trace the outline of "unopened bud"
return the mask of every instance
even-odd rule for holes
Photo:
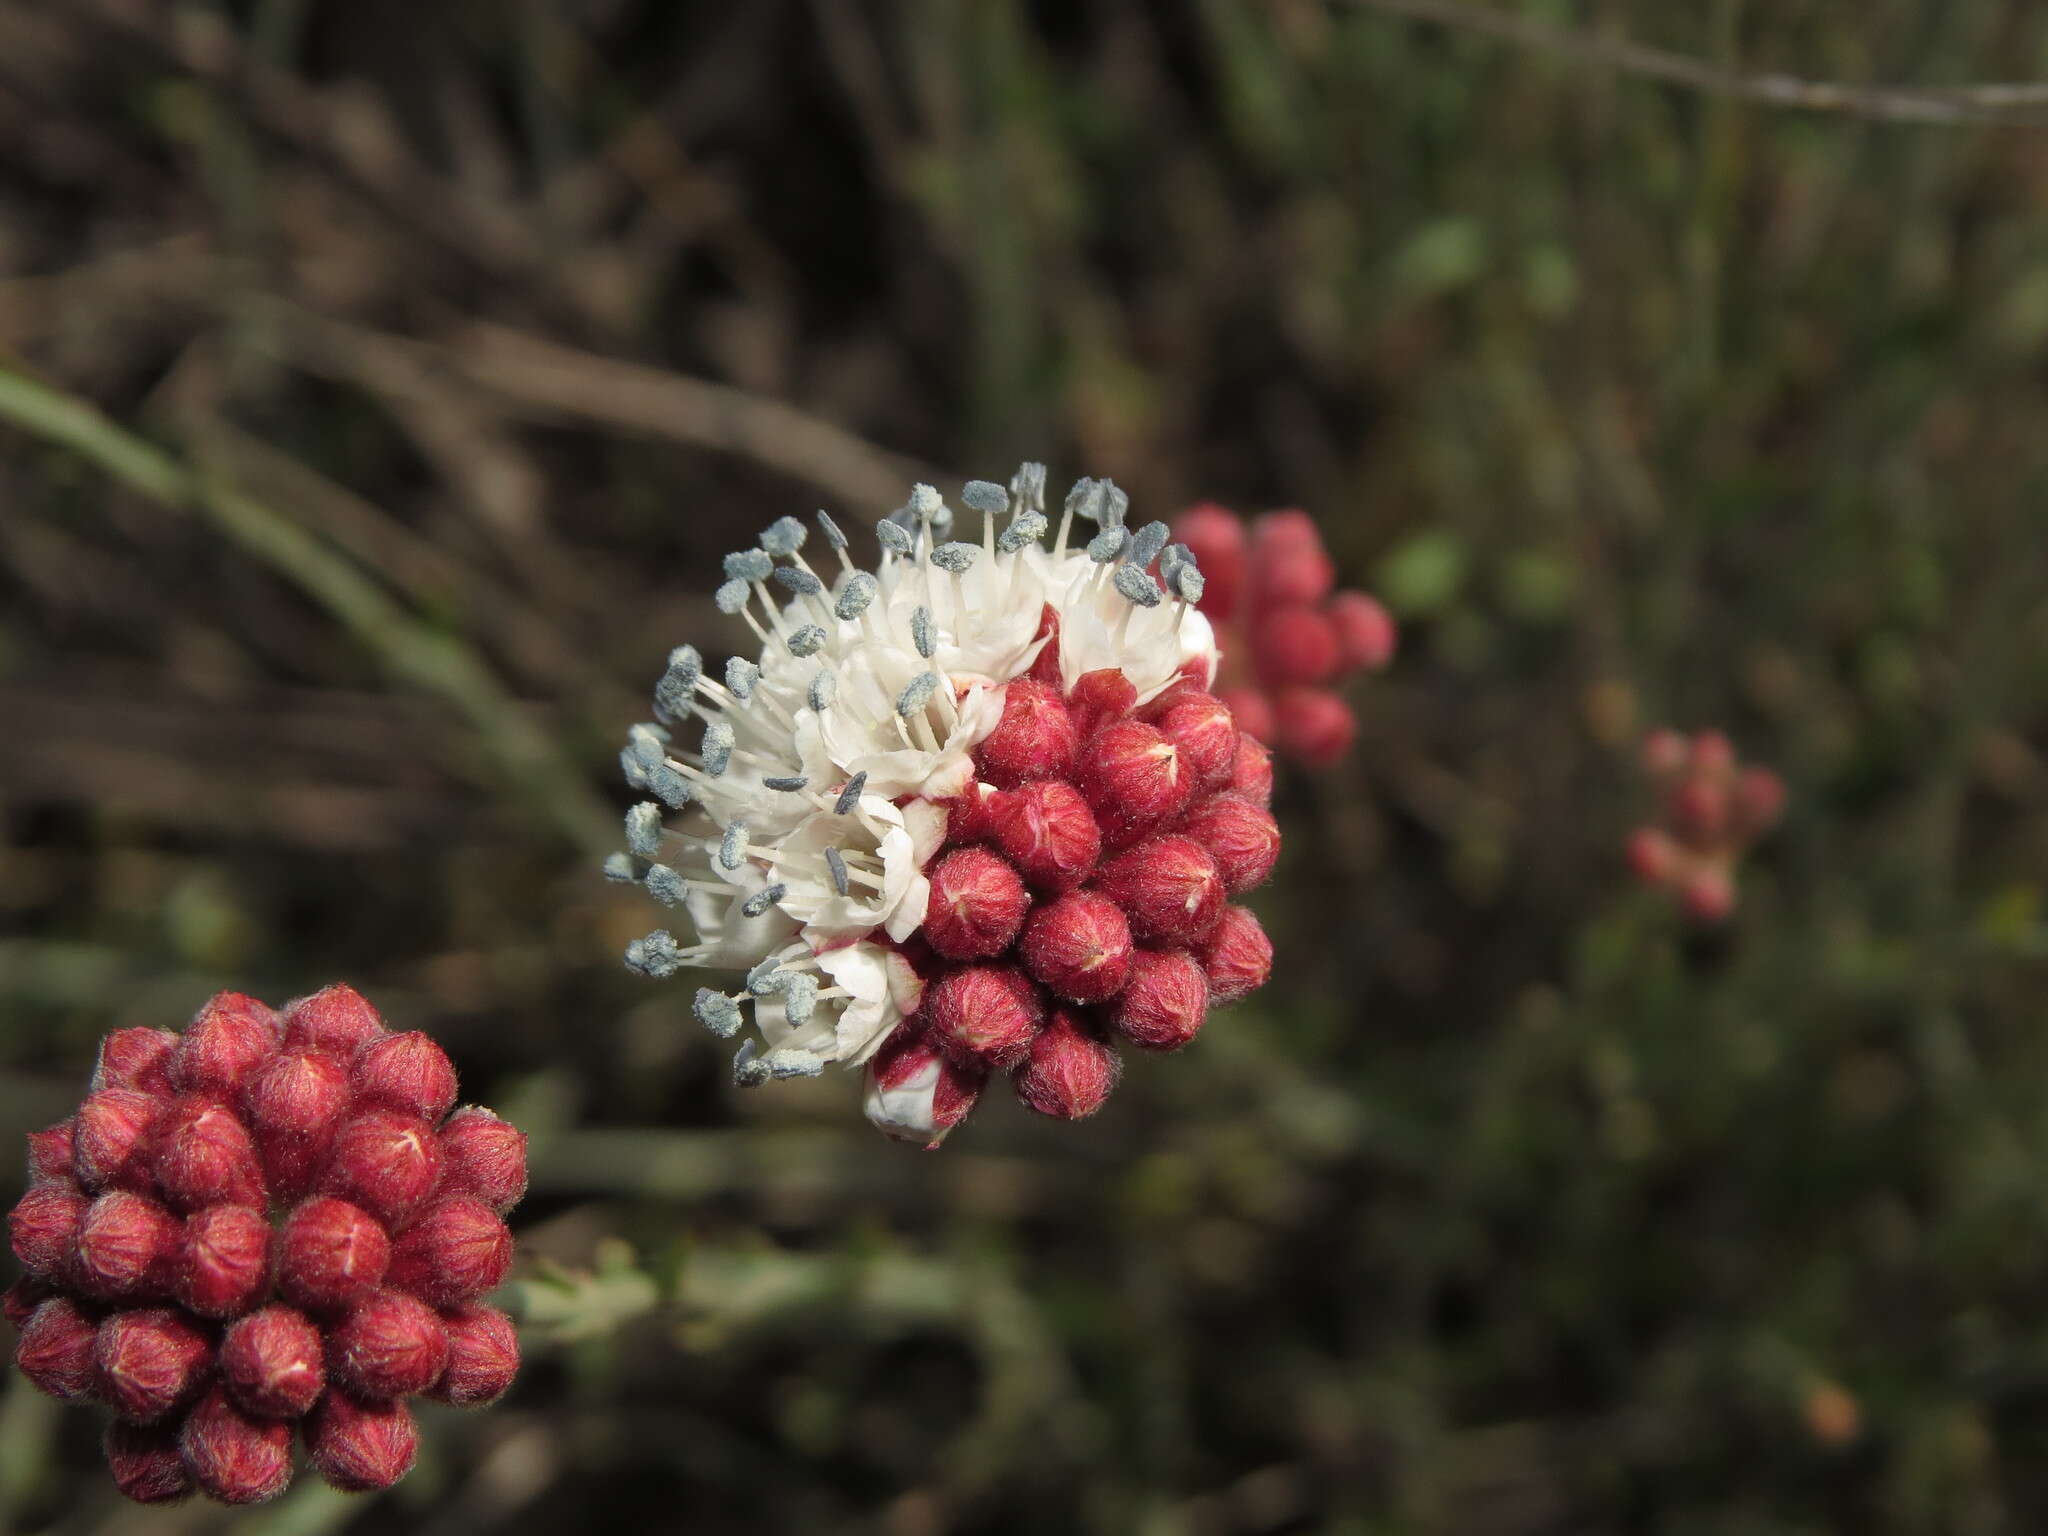
[[[344,1122],[335,1134],[326,1169],[316,1184],[320,1191],[347,1199],[389,1223],[401,1221],[420,1208],[432,1193],[440,1172],[440,1149],[432,1127],[416,1116],[392,1109],[372,1108]]]
[[[974,1108],[986,1077],[982,1071],[961,1067],[946,1057],[914,1024],[900,1026],[867,1065],[864,1109],[871,1124],[891,1137],[933,1149]]]
[[[1120,1077],[1121,1063],[1114,1049],[1091,1033],[1071,1011],[1055,1008],[1014,1076],[1013,1083],[1019,1099],[1034,1112],[1059,1119],[1076,1120],[1088,1117],[1100,1109]]]
[[[1752,837],[1772,826],[1782,814],[1786,798],[1785,782],[1776,773],[1764,768],[1748,768],[1739,775],[1736,787],[1736,801],[1743,834]]]
[[[1695,772],[1725,777],[1734,767],[1735,753],[1731,742],[1724,732],[1716,730],[1707,730],[1695,734],[1690,745],[1690,765]]]
[[[1728,835],[1730,819],[1730,795],[1725,781],[1695,771],[1674,785],[1668,797],[1667,814],[1671,827],[1682,839],[1696,847],[1705,848],[1721,842]]]
[[[999,788],[1012,788],[1035,779],[1066,776],[1072,771],[1080,739],[1073,720],[1055,687],[1028,677],[1011,680],[1005,687],[1001,718],[993,731],[973,751],[979,779]]]
[[[520,1354],[516,1330],[510,1317],[500,1310],[477,1303],[448,1308],[441,1314],[449,1345],[447,1367],[440,1380],[427,1389],[426,1396],[457,1406],[482,1406],[499,1399],[510,1387],[519,1369]]]
[[[171,1058],[179,1043],[179,1036],[172,1031],[142,1027],[133,1027],[112,1032],[102,1040],[98,1059],[90,1085],[93,1090],[116,1087],[130,1087],[158,1096],[172,1092],[168,1069]]]
[[[1208,1003],[1206,981],[1202,966],[1185,950],[1140,950],[1134,955],[1131,979],[1110,1008],[1115,1027],[1132,1043],[1151,1050],[1170,1051],[1181,1049],[1195,1037],[1205,1020]]]
[[[1067,697],[1067,705],[1084,742],[1104,726],[1129,716],[1136,706],[1137,688],[1119,668],[1104,668],[1081,674]]]
[[[391,1286],[409,1291],[435,1306],[449,1306],[477,1299],[501,1284],[510,1266],[513,1244],[504,1222],[487,1205],[469,1196],[456,1196],[435,1203],[394,1241],[389,1278]]]
[[[297,1418],[312,1407],[326,1387],[323,1337],[319,1328],[304,1314],[291,1307],[273,1304],[240,1319],[227,1330],[220,1347],[218,1362],[221,1379],[237,1405],[249,1414],[269,1418]]]
[[[88,1295],[107,1300],[169,1294],[183,1233],[182,1222],[157,1201],[127,1190],[110,1190],[94,1200],[80,1224],[76,1246],[76,1275],[79,1286]]]
[[[366,1296],[384,1280],[391,1257],[390,1240],[382,1224],[360,1207],[330,1196],[316,1196],[300,1204],[286,1218],[277,1235],[276,1275],[280,1292],[293,1305],[312,1311],[329,1311],[349,1306]]]
[[[1654,778],[1667,778],[1675,775],[1684,769],[1691,755],[1691,746],[1682,734],[1668,727],[1651,731],[1645,738],[1641,750],[1641,759],[1644,770]]]
[[[1007,1068],[1022,1058],[1043,1021],[1043,1006],[1033,982],[1014,966],[975,965],[952,969],[927,986],[923,1012],[933,1042],[958,1064],[973,1069]]]
[[[177,1102],[161,1123],[158,1133],[157,1179],[166,1199],[178,1210],[188,1212],[219,1204],[258,1206],[266,1201],[266,1188],[256,1145],[243,1121],[223,1104],[204,1098],[188,1098]]]
[[[457,1076],[445,1051],[424,1032],[414,1031],[375,1038],[364,1047],[354,1066],[354,1082],[363,1100],[381,1103],[435,1123],[449,1111],[457,1095]]]
[[[1269,877],[1280,852],[1281,840],[1278,826],[1269,811],[1235,794],[1217,794],[1196,806],[1178,826],[1179,833],[1197,842],[1217,861],[1228,894],[1240,895],[1262,884]]]
[[[1658,828],[1646,826],[1634,829],[1626,842],[1626,857],[1631,871],[1638,880],[1649,885],[1663,885],[1672,878],[1679,862],[1679,850],[1669,835]]]
[[[351,987],[337,983],[286,1005],[282,1015],[285,1048],[322,1050],[348,1061],[363,1045],[384,1033],[383,1022],[374,1007]]]
[[[1225,902],[1224,880],[1216,860],[1191,837],[1173,834],[1146,842],[1105,863],[1097,872],[1091,888],[1122,907],[1134,938],[1143,943],[1188,944],[1203,938],[1216,923]]]
[[[946,843],[956,846],[977,842],[991,836],[990,814],[997,792],[993,787],[971,780],[960,795],[939,802],[947,813]]]
[[[95,1342],[96,1389],[120,1416],[136,1423],[151,1423],[171,1412],[197,1390],[212,1360],[213,1346],[205,1333],[179,1311],[171,1308],[146,1308],[113,1313],[100,1325]]]
[[[53,1288],[49,1283],[30,1276],[24,1276],[0,1294],[0,1315],[17,1330],[23,1328],[38,1306],[53,1295]]]
[[[1325,684],[1335,676],[1340,666],[1340,645],[1335,625],[1322,614],[1306,607],[1283,607],[1269,611],[1257,621],[1251,633],[1250,649],[1254,670],[1260,682],[1269,689]]]
[[[1242,906],[1229,906],[1198,952],[1212,1007],[1232,1003],[1263,986],[1270,974],[1273,956],[1273,945],[1254,914]]]
[[[74,1143],[75,1119],[68,1118],[45,1129],[28,1133],[29,1167],[32,1180],[39,1183],[51,1181],[69,1183],[74,1180]]]
[[[43,1300],[22,1326],[14,1360],[31,1382],[45,1394],[63,1401],[82,1402],[94,1397],[96,1389],[95,1347],[99,1324],[68,1297],[56,1296]]]
[[[1252,603],[1259,608],[1320,602],[1335,583],[1335,571],[1315,523],[1304,511],[1293,509],[1266,514],[1253,523],[1249,579]]]
[[[1255,737],[1262,742],[1274,739],[1276,732],[1276,717],[1268,695],[1260,689],[1248,687],[1220,688],[1218,695],[1230,710],[1242,738]]]
[[[1331,764],[1344,756],[1356,735],[1357,721],[1349,705],[1340,696],[1319,688],[1295,687],[1284,690],[1274,698],[1275,740],[1284,752],[1316,766]]]
[[[248,1310],[268,1287],[271,1228],[263,1211],[249,1205],[215,1205],[186,1217],[175,1267],[173,1290],[180,1303],[199,1316],[220,1319],[235,1317]]]
[[[402,1401],[362,1402],[339,1390],[328,1393],[306,1423],[309,1459],[324,1480],[343,1492],[369,1492],[391,1487],[411,1469],[418,1452],[418,1430],[411,1411]]]
[[[424,1391],[440,1379],[449,1363],[448,1334],[438,1314],[419,1298],[404,1291],[384,1289],[361,1301],[328,1335],[335,1380],[364,1399],[387,1399]]]
[[[1379,671],[1391,661],[1398,643],[1398,631],[1394,620],[1381,603],[1362,592],[1344,591],[1333,595],[1325,609],[1339,640],[1340,665],[1345,670]]]
[[[131,1088],[112,1088],[89,1095],[79,1110],[74,1135],[74,1171],[80,1183],[91,1192],[114,1186],[147,1190],[153,1182],[148,1163],[152,1132],[166,1105],[162,1098]]]
[[[194,1484],[180,1451],[178,1426],[168,1425],[140,1426],[114,1420],[103,1434],[102,1449],[118,1491],[132,1501],[147,1505],[173,1504],[191,1494]]]
[[[1097,820],[1106,848],[1125,848],[1185,809],[1193,793],[1193,776],[1177,748],[1155,727],[1130,718],[1106,725],[1089,740],[1079,776],[1079,786]]]
[[[1153,718],[1165,738],[1179,749],[1198,786],[1214,789],[1229,782],[1236,755],[1239,731],[1231,711],[1220,699],[1201,691],[1182,692],[1170,705]]]
[[[242,1101],[274,1195],[283,1201],[298,1198],[308,1191],[329,1150],[342,1113],[353,1099],[345,1066],[326,1053],[296,1048],[275,1056],[248,1079]]]
[[[257,1504],[278,1496],[290,1482],[292,1473],[291,1424],[285,1420],[260,1418],[244,1413],[220,1386],[201,1398],[186,1418],[178,1438],[184,1462],[205,1494],[229,1505]]]
[[[527,1189],[526,1134],[487,1109],[471,1105],[454,1113],[439,1131],[443,1163],[443,1191],[470,1194],[501,1215],[518,1203]]]
[[[936,953],[946,958],[965,960],[991,957],[1007,949],[1015,938],[1031,902],[1018,872],[1000,856],[982,847],[961,847],[946,852],[929,867],[930,894],[922,931]]]
[[[1707,868],[1696,871],[1684,880],[1679,891],[1680,902],[1686,916],[1694,922],[1703,925],[1716,925],[1725,921],[1732,915],[1736,899],[1733,881],[1728,871],[1718,868]]]
[[[1095,867],[1101,853],[1101,834],[1092,812],[1078,790],[1065,781],[1047,780],[995,795],[989,803],[988,821],[992,838],[1027,884],[1042,892],[1066,891],[1081,883]]]
[[[240,993],[220,993],[203,1005],[180,1037],[170,1063],[170,1080],[183,1092],[216,1096],[232,1101],[245,1078],[278,1047],[279,1031],[275,1015],[263,1004]]]
[[[1133,952],[1131,933],[1122,909],[1106,896],[1093,891],[1076,891],[1039,905],[1026,923],[1019,949],[1028,972],[1056,996],[1078,1003],[1102,1002],[1114,996],[1128,980]]]
[[[76,1247],[77,1236],[91,1201],[74,1187],[54,1183],[32,1186],[8,1215],[12,1251],[30,1276],[52,1282],[66,1278]]]
[[[1241,731],[1228,789],[1256,805],[1270,808],[1274,783],[1271,751],[1264,745],[1264,733],[1258,733],[1258,738],[1247,728]]]

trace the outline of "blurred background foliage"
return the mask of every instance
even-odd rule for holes
[[[2026,123],[1909,124],[1646,82],[1584,50],[1541,50],[1352,0],[753,0],[742,6],[631,0],[0,0],[0,1128],[9,1137],[64,1112],[107,1028],[177,1022],[230,982],[278,999],[342,977],[455,1051],[467,1091],[533,1131],[535,1192],[522,1213],[530,1370],[493,1413],[435,1418],[422,1467],[377,1504],[302,1489],[262,1515],[122,1508],[96,1461],[96,1425],[9,1382],[0,1404],[0,1520],[30,1531],[478,1531],[1368,1533],[2028,1532],[2048,1524],[2048,925],[2048,368],[2048,138]],[[843,1077],[740,1096],[676,987],[639,983],[616,960],[651,911],[595,872],[616,834],[615,748],[672,643],[736,641],[708,604],[718,554],[783,512],[879,516],[919,477],[1002,476],[1024,456],[1119,481],[1149,517],[1201,499],[1312,510],[1350,583],[1375,587],[1404,617],[1404,655],[1362,694],[1362,746],[1340,771],[1282,784],[1287,856],[1258,905],[1280,946],[1275,981],[1178,1059],[1138,1061],[1099,1120],[1054,1127],[992,1099],[942,1153],[907,1153],[859,1124]],[[2029,76],[2048,60],[2048,12],[2019,0],[1524,0],[1482,14],[1746,72],[1933,87]],[[1642,727],[1722,725],[1793,787],[1725,936],[1693,939],[1620,872]]]

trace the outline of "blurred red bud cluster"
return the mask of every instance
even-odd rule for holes
[[[1786,794],[1782,779],[1768,768],[1741,766],[1729,740],[1721,731],[1703,731],[1689,738],[1675,730],[1652,731],[1643,744],[1642,765],[1659,790],[1657,820],[1638,827],[1629,837],[1626,854],[1632,871],[1644,883],[1671,891],[1690,920],[1711,926],[1731,916],[1736,902],[1736,867],[1746,852],[1782,815]]]

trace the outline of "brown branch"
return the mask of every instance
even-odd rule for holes
[[[1494,37],[1533,50],[1716,96],[1731,97],[1770,105],[1882,121],[1947,125],[1988,124],[2020,126],[2048,124],[2048,83],[1994,83],[1948,87],[1868,86],[1811,80],[1775,73],[1749,74],[1629,40],[1566,29],[1456,0],[1341,0],[1353,6]]]

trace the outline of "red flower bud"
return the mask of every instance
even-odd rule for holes
[[[399,1222],[420,1208],[432,1193],[440,1172],[440,1150],[433,1129],[423,1119],[395,1110],[374,1107],[344,1122],[336,1132],[326,1168],[316,1185],[322,1192],[342,1196],[388,1222]]]
[[[1696,773],[1674,784],[1669,794],[1667,812],[1670,824],[1679,837],[1697,847],[1708,847],[1726,838],[1729,829],[1730,811],[1728,787],[1723,781]]]
[[[1637,879],[1648,885],[1662,885],[1673,877],[1679,858],[1679,850],[1669,835],[1657,827],[1643,826],[1630,833],[1626,846],[1626,856],[1630,869]]]
[[[216,1387],[199,1401],[185,1419],[179,1442],[185,1464],[201,1488],[211,1497],[230,1506],[261,1503],[280,1494],[290,1482],[292,1470],[290,1421],[252,1417],[236,1405],[223,1388]]]
[[[1214,930],[1198,951],[1212,1007],[1232,1003],[1263,985],[1270,974],[1274,947],[1254,914],[1242,906],[1228,906]]]
[[[1344,670],[1379,670],[1390,662],[1396,650],[1398,634],[1394,619],[1377,600],[1361,592],[1341,591],[1332,596],[1324,609],[1338,636],[1340,664]]]
[[[1019,950],[1028,973],[1056,996],[1081,1004],[1105,1001],[1121,990],[1129,977],[1133,947],[1130,930],[1122,909],[1106,896],[1092,891],[1072,892],[1035,908],[1025,926]]]
[[[1270,808],[1274,782],[1271,751],[1263,744],[1267,733],[1251,731],[1249,726],[1241,730],[1228,789],[1257,805]]]
[[[376,1292],[357,1305],[329,1334],[329,1347],[335,1380],[366,1400],[391,1398],[424,1391],[440,1380],[449,1362],[448,1334],[437,1312],[412,1294],[389,1289]],[[398,1263],[404,1264],[405,1241],[400,1238]],[[509,1261],[509,1235],[505,1245]]]
[[[1323,689],[1299,687],[1286,689],[1274,698],[1275,739],[1282,750],[1315,766],[1335,762],[1348,751],[1357,731],[1357,719],[1346,702],[1338,696]]]
[[[1176,829],[1200,845],[1215,859],[1229,895],[1241,895],[1267,880],[1280,853],[1280,831],[1270,812],[1241,797],[1228,793],[1216,795],[1197,805]]]
[[[1084,742],[1104,726],[1129,715],[1137,703],[1137,688],[1119,668],[1104,668],[1081,674],[1067,697],[1066,703],[1081,738]]]
[[[1165,738],[1178,748],[1198,787],[1215,788],[1228,782],[1235,762],[1239,730],[1229,708],[1219,699],[1202,691],[1184,692],[1153,719]]]
[[[948,959],[977,959],[999,954],[1013,942],[1031,902],[1020,876],[1003,858],[981,847],[962,847],[945,852],[929,869],[930,895],[922,931],[936,953]]]
[[[37,1307],[54,1293],[50,1283],[31,1276],[24,1276],[0,1295],[0,1315],[17,1330],[23,1328]]]
[[[1116,1028],[1133,1043],[1148,1049],[1164,1051],[1179,1050],[1195,1037],[1204,1022],[1208,1004],[1206,981],[1201,965],[1185,950],[1157,951],[1141,950],[1135,954],[1130,982],[1111,1006],[1111,1015]]]
[[[1715,925],[1727,920],[1732,914],[1735,903],[1735,891],[1732,879],[1726,870],[1716,868],[1707,868],[1695,872],[1684,881],[1679,892],[1682,908],[1689,919],[1703,925]]]
[[[1690,746],[1690,763],[1694,771],[1710,775],[1724,776],[1732,770],[1735,762],[1735,753],[1729,738],[1719,730],[1706,730],[1695,735]]]
[[[1109,861],[1099,869],[1091,887],[1123,909],[1132,934],[1139,942],[1181,944],[1194,942],[1207,934],[1217,921],[1225,901],[1224,880],[1216,860],[1194,839],[1176,834],[1153,839]]]
[[[439,1131],[443,1162],[442,1191],[471,1194],[502,1216],[520,1201],[527,1189],[526,1134],[487,1109],[469,1105],[453,1114]]]
[[[1766,768],[1749,768],[1742,772],[1736,783],[1736,801],[1743,834],[1752,837],[1774,824],[1782,813],[1786,797],[1785,785],[1779,775]]]
[[[1054,892],[1070,889],[1085,879],[1100,857],[1101,835],[1094,817],[1080,793],[1068,782],[1049,779],[994,796],[988,818],[993,839],[1028,884],[1039,890]]]
[[[49,1396],[66,1401],[81,1402],[91,1399],[98,1384],[94,1357],[99,1324],[69,1298],[56,1295],[40,1303],[22,1327],[15,1354],[15,1362],[34,1385]]]
[[[187,1217],[176,1262],[173,1289],[178,1300],[191,1311],[205,1317],[223,1319],[237,1316],[253,1305],[267,1287],[271,1229],[263,1211],[250,1206],[216,1205]]]
[[[282,1013],[284,1048],[322,1050],[348,1061],[362,1045],[384,1033],[383,1021],[372,1005],[351,987],[336,983],[314,994],[288,1003]]]
[[[68,1118],[43,1130],[28,1133],[30,1171],[32,1180],[38,1183],[49,1182],[72,1183],[74,1179],[74,1143],[75,1119]]]
[[[77,1233],[75,1270],[78,1286],[89,1295],[106,1300],[168,1294],[183,1233],[182,1222],[156,1200],[125,1190],[111,1190],[98,1197],[87,1210]]]
[[[1260,608],[1286,604],[1302,604],[1319,602],[1334,585],[1335,572],[1315,523],[1303,510],[1291,509],[1267,514],[1253,523],[1250,562],[1250,584],[1253,603]]]
[[[448,1308],[441,1314],[449,1342],[448,1365],[440,1380],[426,1391],[429,1398],[459,1406],[480,1406],[494,1401],[508,1391],[521,1362],[517,1334],[511,1319],[503,1312],[485,1305],[469,1304]]]
[[[1189,508],[1173,520],[1172,530],[1175,541],[1185,544],[1194,556],[1205,578],[1205,590],[1199,606],[1202,612],[1219,623],[1228,621],[1234,614],[1247,567],[1247,541],[1243,523],[1233,512],[1212,503]]]
[[[167,1095],[172,1091],[168,1068],[170,1059],[179,1042],[179,1036],[172,1031],[142,1027],[116,1030],[103,1038],[90,1087],[95,1091],[106,1088],[126,1087],[157,1095]]]
[[[978,745],[973,754],[979,778],[998,788],[1011,788],[1034,779],[1065,776],[1071,772],[1080,740],[1075,725],[1055,686],[1027,677],[1013,680],[1005,686],[1001,719],[993,731]]]
[[[147,1308],[115,1312],[100,1325],[95,1341],[94,1360],[98,1393],[123,1417],[135,1423],[150,1423],[164,1416],[196,1392],[211,1362],[213,1347],[206,1334],[179,1311],[169,1308]]]
[[[343,1391],[329,1391],[307,1422],[308,1453],[315,1468],[330,1485],[345,1492],[367,1492],[391,1487],[411,1469],[418,1451],[418,1431],[412,1414],[402,1401],[362,1403]]]
[[[269,1418],[295,1418],[309,1411],[326,1387],[322,1333],[309,1317],[290,1307],[273,1304],[240,1319],[227,1330],[219,1351],[219,1368],[222,1381],[236,1404],[249,1414]]]
[[[990,835],[989,811],[997,792],[990,786],[971,780],[960,795],[940,802],[948,814],[946,841],[953,846],[979,842]]]
[[[449,1306],[474,1300],[500,1285],[510,1266],[513,1242],[503,1221],[488,1206],[469,1196],[456,1196],[438,1202],[395,1240],[388,1279],[392,1286],[408,1290],[435,1306]]]
[[[111,1185],[147,1190],[154,1184],[148,1166],[151,1133],[164,1108],[166,1101],[133,1088],[112,1088],[93,1093],[79,1109],[74,1134],[74,1171],[81,1185],[94,1192]]]
[[[1651,732],[1645,737],[1642,747],[1642,763],[1645,771],[1654,777],[1665,778],[1675,775],[1686,766],[1691,754],[1691,744],[1678,732],[1665,727]]]
[[[1086,1029],[1071,1011],[1055,1008],[1042,1032],[1034,1039],[1025,1060],[1014,1075],[1013,1084],[1020,1100],[1034,1112],[1055,1118],[1073,1120],[1089,1117],[1100,1109],[1120,1077],[1121,1064],[1116,1052]]]
[[[292,1050],[275,1056],[248,1079],[243,1092],[244,1108],[275,1196],[290,1200],[307,1193],[320,1166],[324,1163],[341,1116],[351,1101],[352,1092],[345,1068],[329,1055],[306,1050]]]
[[[949,1059],[912,1023],[898,1027],[868,1064],[865,1111],[870,1122],[890,1137],[935,1149],[976,1104],[986,1075],[978,1069],[962,1068]]]
[[[158,1134],[157,1181],[167,1200],[179,1210],[189,1212],[220,1203],[260,1207],[267,1198],[257,1147],[241,1118],[226,1105],[204,1098],[188,1098],[178,1101],[161,1122]]]
[[[312,1311],[343,1309],[364,1297],[384,1281],[391,1256],[390,1240],[384,1228],[368,1212],[341,1199],[317,1195],[292,1210],[276,1237],[276,1270],[279,1292],[293,1305]]]
[[[150,1505],[175,1503],[190,1494],[194,1484],[180,1451],[178,1426],[168,1425],[139,1426],[116,1420],[107,1427],[101,1445],[118,1491],[134,1502]]]
[[[1266,693],[1254,688],[1223,688],[1217,694],[1231,711],[1241,739],[1255,737],[1262,741],[1274,739],[1276,727],[1274,711]],[[1238,759],[1242,761],[1242,746]]]
[[[53,1183],[30,1187],[8,1217],[12,1250],[30,1276],[55,1282],[66,1277],[75,1252],[78,1233],[91,1201],[73,1187]]]
[[[215,1097],[232,1102],[245,1078],[277,1049],[278,1031],[270,1010],[236,994],[223,994],[203,1007],[179,1040],[170,1065],[170,1077],[178,1088],[188,1093]]]
[[[1335,677],[1340,663],[1340,645],[1335,625],[1322,614],[1306,607],[1282,607],[1271,610],[1258,620],[1251,633],[1250,655],[1257,678],[1266,687],[1274,690],[1296,685],[1319,685]]]
[[[1081,767],[1078,784],[1097,820],[1106,848],[1124,848],[1185,809],[1192,795],[1195,780],[1180,752],[1156,727],[1127,718],[1110,723],[1090,737]]]
[[[981,1069],[1006,1067],[1021,1059],[1043,1021],[1044,1010],[1035,987],[1022,972],[1011,966],[975,965],[952,969],[927,986],[923,1012],[933,1043],[961,1066]]]
[[[375,1038],[363,1048],[354,1065],[353,1077],[359,1096],[367,1102],[381,1103],[437,1124],[447,1113],[458,1095],[455,1070],[442,1048],[423,1032],[414,1031]]]

